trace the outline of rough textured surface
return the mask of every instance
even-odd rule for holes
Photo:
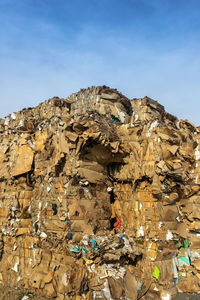
[[[66,299],[171,299],[178,292],[198,292],[200,276],[200,210],[199,171],[200,151],[199,146],[200,130],[187,121],[181,121],[164,111],[164,107],[148,97],[130,100],[115,90],[105,87],[93,87],[72,95],[66,99],[53,98],[34,108],[25,109],[0,120],[0,225],[2,233],[0,240],[0,281],[2,285],[24,289],[51,298]]]
[[[26,291],[24,291],[17,289],[13,289],[6,287],[0,287],[0,300],[46,300],[47,298],[37,295],[35,295]],[[47,299],[50,300],[52,299]]]

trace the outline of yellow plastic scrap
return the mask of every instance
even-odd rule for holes
[[[90,260],[84,257],[82,258],[84,259],[86,263],[86,267],[87,266],[94,263],[93,260]]]
[[[159,269],[156,265],[153,273],[153,277],[157,279],[159,278],[160,272],[160,270]]]

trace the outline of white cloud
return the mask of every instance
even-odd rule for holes
[[[177,43],[168,44],[167,39],[171,42],[172,38],[163,38],[159,43],[157,39],[155,45],[152,38],[146,40],[144,36],[137,34],[141,31],[118,31],[113,28],[102,32],[102,28],[85,25],[73,36],[72,31],[62,30],[54,23],[40,21],[35,25],[33,33],[25,30],[21,26],[17,27],[7,24],[7,32],[1,35],[4,42],[0,47],[1,54],[0,59],[1,70],[0,77],[1,86],[0,117],[28,106],[34,106],[46,99],[55,95],[65,97],[78,90],[93,85],[101,85],[105,84],[118,89],[130,98],[148,95],[163,104],[169,112],[183,118],[187,118],[196,124],[200,123],[198,112],[200,108],[200,96],[199,81],[200,57],[198,43],[192,39],[187,41],[184,46]],[[156,5],[156,1],[151,2]]]

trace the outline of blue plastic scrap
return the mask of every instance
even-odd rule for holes
[[[67,237],[70,241],[72,238],[72,232],[68,232],[67,235]]]
[[[79,250],[76,248],[71,248],[70,251],[75,253],[79,253]]]
[[[96,241],[92,239],[90,239],[90,241],[93,247],[93,251],[94,250],[101,248],[98,246]]]
[[[125,238],[125,234],[119,234],[119,237],[123,238],[124,236]]]
[[[80,249],[78,245],[77,244],[75,248],[71,248],[70,251],[75,253],[79,253]]]

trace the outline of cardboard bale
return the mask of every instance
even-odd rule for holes
[[[172,290],[176,288],[176,279],[182,276],[178,283],[178,288],[183,291],[194,292],[198,291],[200,245],[198,240],[200,227],[199,215],[200,183],[200,130],[187,121],[181,121],[166,112],[163,106],[148,97],[130,100],[116,90],[104,86],[84,89],[64,99],[56,97],[45,101],[33,109],[26,109],[8,116],[0,121],[0,226],[2,234],[0,238],[0,280],[2,285],[23,288],[51,297],[68,297],[92,299],[124,298],[135,299],[144,293],[144,299],[154,299],[169,296]],[[182,263],[177,270],[173,265],[174,257],[187,263]],[[156,267],[160,270],[155,278],[153,274]]]

